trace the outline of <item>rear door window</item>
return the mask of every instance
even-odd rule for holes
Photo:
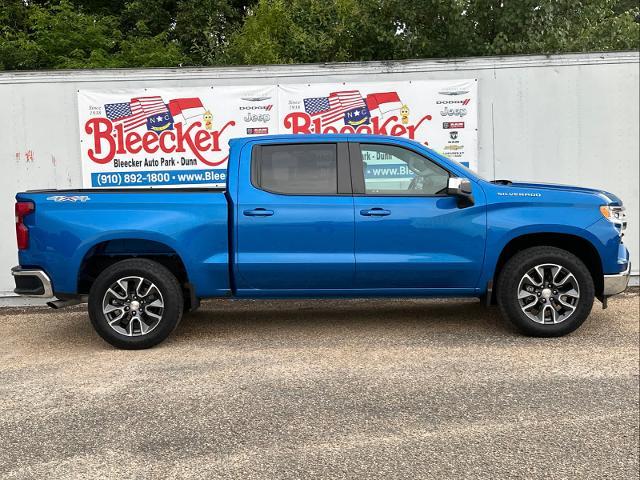
[[[323,143],[321,144],[270,145],[261,146],[259,158],[253,169],[253,182],[256,187],[274,193],[296,195],[323,195],[338,194],[337,144]]]

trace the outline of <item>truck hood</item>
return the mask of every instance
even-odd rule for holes
[[[507,188],[520,189],[522,188],[540,190],[548,190],[563,191],[569,193],[582,193],[596,195],[600,197],[608,203],[613,204],[622,205],[622,200],[614,194],[603,190],[581,187],[567,185],[547,183],[515,182],[506,185],[504,184],[496,183],[502,188]]]

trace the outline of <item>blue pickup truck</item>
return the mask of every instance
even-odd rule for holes
[[[17,294],[58,298],[48,304],[55,308],[87,301],[90,319],[98,334],[114,346],[133,350],[157,345],[175,329],[184,311],[196,309],[201,298],[220,297],[258,298],[325,297],[477,297],[489,304],[497,303],[504,315],[524,334],[546,337],[563,335],[577,329],[589,315],[595,297],[606,306],[607,298],[626,289],[630,270],[629,254],[622,241],[627,219],[621,199],[608,192],[578,187],[485,180],[460,164],[408,139],[369,135],[285,135],[232,139],[225,189],[53,190],[18,193],[15,209],[20,264],[13,269]]]

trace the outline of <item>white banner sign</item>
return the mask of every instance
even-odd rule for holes
[[[226,87],[93,91],[78,91],[78,101],[84,188],[221,186],[225,183],[229,138],[280,133],[359,133],[389,135],[413,139],[474,169],[477,165],[477,80],[421,81],[285,85],[281,86]]]

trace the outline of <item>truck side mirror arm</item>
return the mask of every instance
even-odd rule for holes
[[[474,199],[472,191],[472,186],[470,180],[466,178],[455,177],[451,177],[448,179],[447,194],[458,198],[458,208],[465,208],[474,205]]]

